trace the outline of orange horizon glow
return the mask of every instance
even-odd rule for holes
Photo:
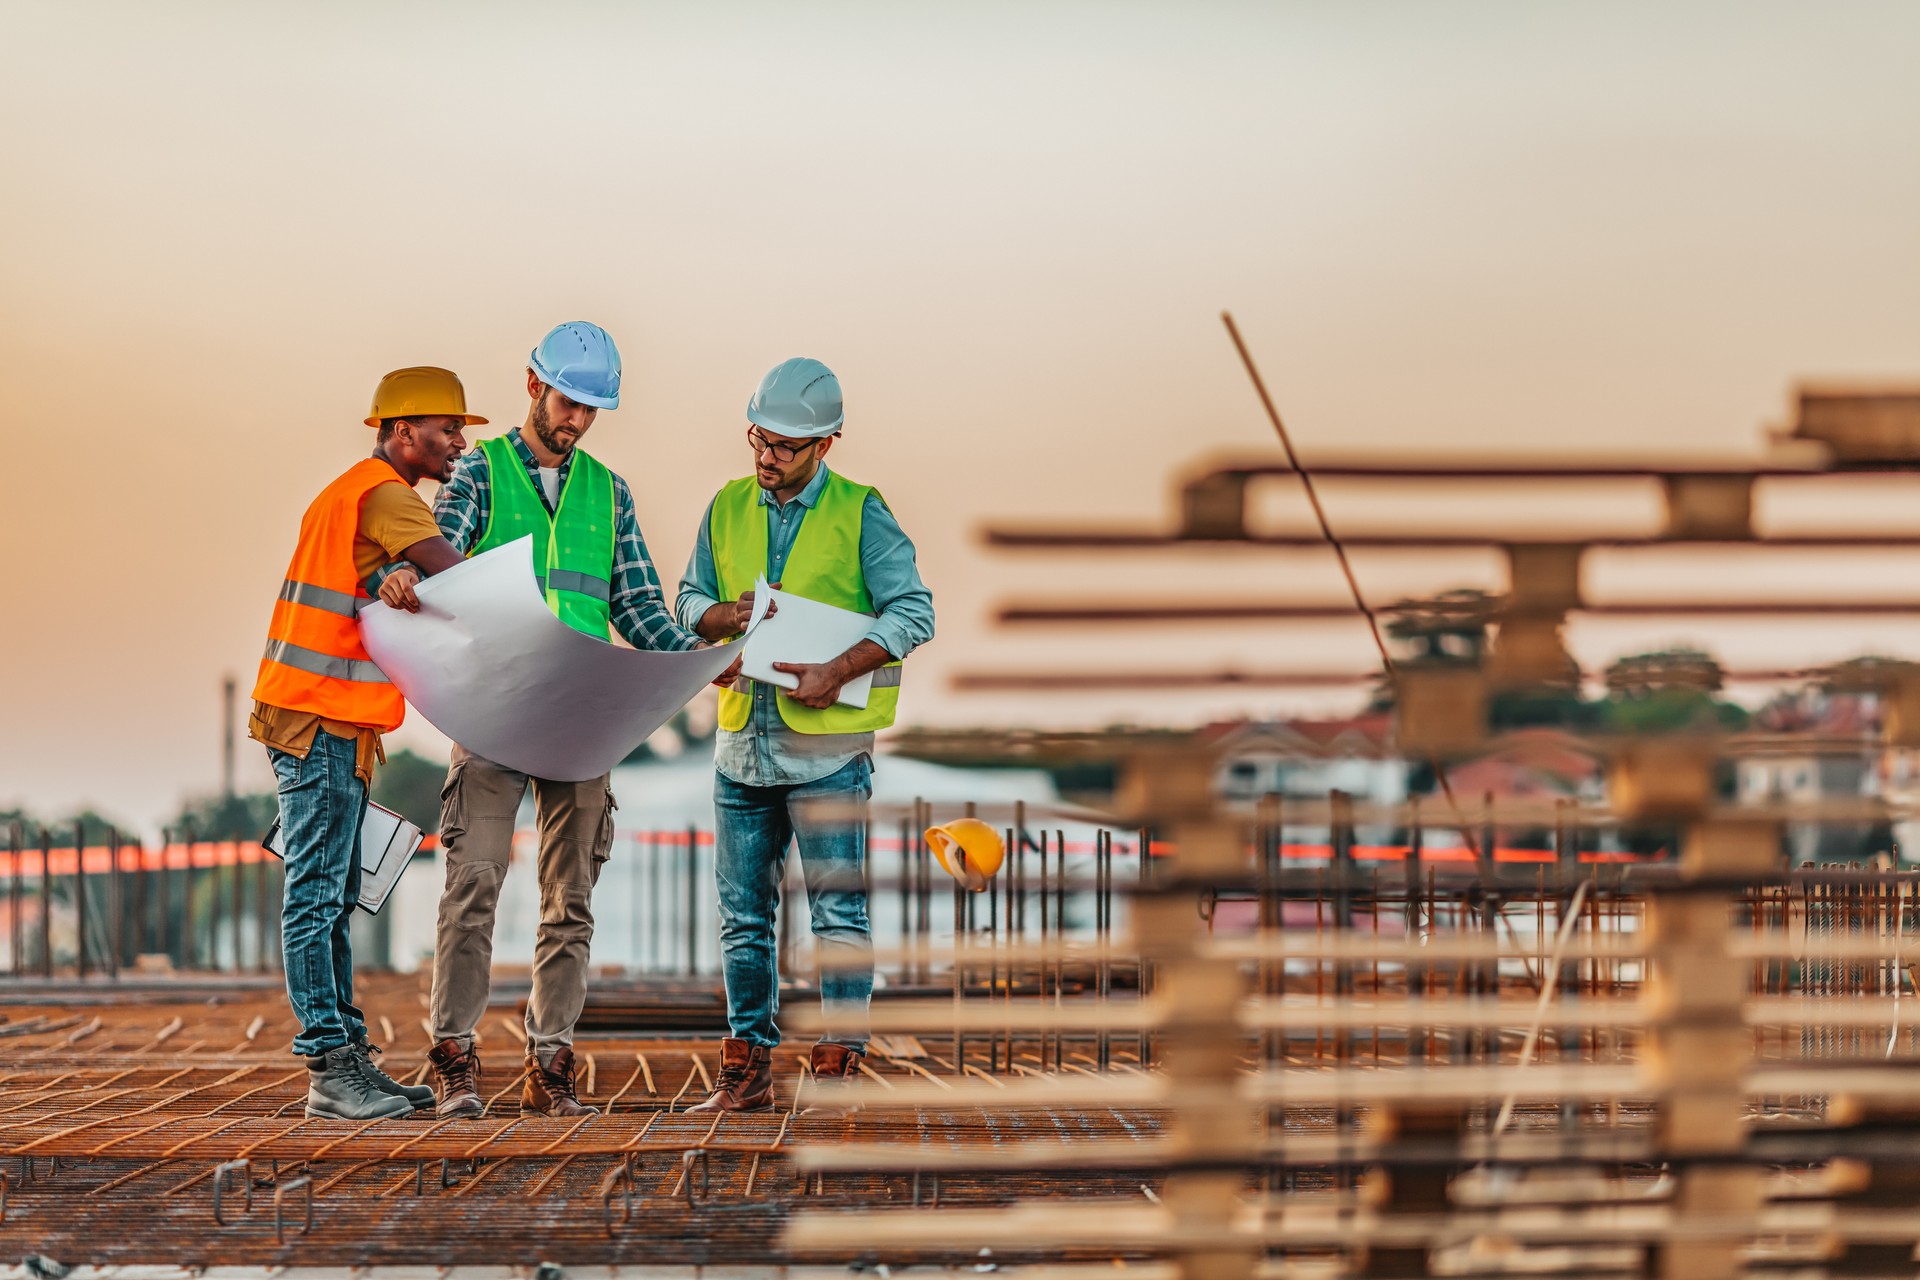
[[[455,369],[491,435],[524,417],[526,353],[552,323],[591,318],[613,333],[627,364],[624,407],[600,415],[586,445],[628,479],[669,597],[710,494],[745,468],[741,409],[763,371],[793,354],[824,359],[846,387],[849,422],[832,463],[882,490],[915,540],[938,607],[938,638],[909,664],[903,724],[1182,722],[1341,705],[1288,695],[962,696],[947,683],[961,669],[1118,665],[1367,666],[1363,625],[1014,632],[989,621],[1003,601],[1163,592],[1319,600],[1343,590],[1324,552],[1104,561],[987,553],[979,530],[997,522],[1170,523],[1176,479],[1208,453],[1273,451],[1273,438],[1217,317],[1231,307],[1306,458],[1376,453],[1756,457],[1799,381],[1920,381],[1920,9],[1895,3],[1540,6],[1513,1],[1470,4],[549,5],[542,8],[86,4],[15,10],[0,48],[0,163],[8,177],[0,260],[0,392],[17,458],[0,510],[1,801],[55,814],[88,804],[155,827],[183,795],[219,785],[221,677],[250,686],[274,593],[306,502],[372,444],[359,420],[381,373],[423,362]],[[1908,626],[1628,629],[1595,620],[1572,633],[1583,661],[1681,638],[1711,643],[1731,665],[1841,658],[1876,646],[1920,655]],[[1330,517],[1349,529],[1401,520],[1640,521],[1653,499],[1454,496],[1455,511],[1328,486]],[[1591,566],[1598,590],[1738,590],[1784,570],[1685,558],[1652,574],[1605,555]],[[1374,556],[1358,561],[1372,596],[1498,582],[1495,561]],[[1781,500],[1766,519],[1920,524],[1920,509],[1897,483],[1874,499]],[[1898,595],[1918,565],[1897,556],[1791,562],[1806,579]],[[1301,524],[1299,494],[1274,488],[1261,518]],[[269,786],[262,753],[241,742],[242,789]],[[390,745],[445,749],[413,716]]]

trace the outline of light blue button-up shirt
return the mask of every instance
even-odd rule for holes
[[[754,699],[747,724],[740,731],[719,730],[716,746],[716,768],[733,781],[748,786],[798,785],[826,777],[873,748],[874,734],[801,734],[786,726],[776,702],[780,689],[757,681],[746,681]],[[866,636],[899,660],[934,636],[933,597],[919,575],[914,547],[884,502],[870,492],[863,513],[859,564],[876,616]],[[758,496],[768,518],[768,582],[780,582],[799,529],[827,483],[828,469],[823,463],[800,493],[783,505],[763,488]],[[710,540],[711,502],[700,523],[696,545],[678,589],[675,611],[680,624],[691,631],[718,598],[718,577]]]

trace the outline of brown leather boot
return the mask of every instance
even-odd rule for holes
[[[530,1049],[527,1056],[527,1068],[520,1109],[522,1116],[532,1115],[573,1118],[600,1114],[597,1108],[579,1103],[575,1092],[573,1052],[570,1047],[562,1047],[554,1053],[549,1065],[542,1067],[535,1051]]]
[[[833,1085],[831,1100],[810,1105],[802,1110],[802,1116],[825,1118],[845,1117],[861,1110],[860,1104],[846,1095],[846,1091],[857,1078],[864,1054],[847,1046],[822,1041],[813,1046],[810,1055],[811,1074],[815,1080]]]
[[[722,1041],[721,1063],[713,1091],[706,1100],[688,1109],[689,1113],[746,1112],[766,1110],[774,1106],[771,1051],[768,1047],[751,1045],[745,1040],[727,1038]]]
[[[476,1048],[463,1048],[458,1040],[448,1039],[439,1042],[430,1049],[429,1057],[440,1086],[436,1114],[439,1119],[466,1118],[481,1118],[485,1110],[485,1103],[480,1094],[481,1063]]]

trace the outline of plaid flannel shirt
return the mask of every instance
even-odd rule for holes
[[[616,474],[613,478],[616,505],[615,550],[610,605],[612,626],[635,648],[655,650],[688,650],[703,644],[698,636],[679,626],[670,609],[637,522],[635,505],[627,482]],[[491,480],[486,455],[476,447],[458,462],[453,477],[440,489],[434,505],[435,519],[445,537],[463,554],[469,553],[487,525],[491,499]],[[545,506],[546,498],[538,476],[538,462],[516,429],[508,438],[527,471],[529,480]],[[563,486],[572,461],[570,455],[558,468]]]

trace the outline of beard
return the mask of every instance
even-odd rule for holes
[[[547,393],[543,393],[531,410],[531,424],[535,434],[545,448],[557,455],[563,455],[569,452],[573,446],[573,439],[564,439],[554,432],[547,408]]]

